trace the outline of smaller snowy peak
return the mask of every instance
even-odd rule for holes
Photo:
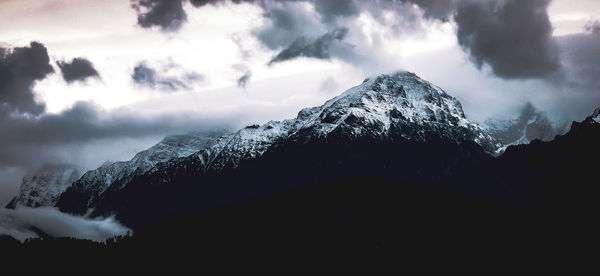
[[[55,205],[59,198],[60,194],[66,190],[72,183],[78,179],[81,175],[75,166],[64,164],[46,164],[34,172],[27,175],[23,178],[19,193],[7,206],[9,208],[14,208],[18,205],[30,207],[34,207],[51,206]]]
[[[215,143],[213,147],[199,154],[201,161],[207,165],[206,169],[221,169],[227,166],[236,167],[242,159],[253,159],[259,157],[271,147],[275,143],[279,140],[289,135],[293,123],[292,119],[281,122],[277,121],[271,121],[262,125],[250,125],[231,135],[223,136]]]
[[[564,134],[567,129],[567,125],[554,123],[547,117],[545,113],[539,110],[530,103],[526,103],[521,110],[519,114],[516,118],[502,119],[493,118],[489,119],[484,122],[484,127],[492,136],[505,145],[510,145],[527,144],[536,139],[547,141],[554,139],[556,135]]]
[[[172,159],[186,157],[191,155],[199,151],[210,147],[215,144],[220,137],[220,133],[208,134],[194,133],[196,134],[176,135],[168,136],[155,145],[148,149],[137,153],[132,160],[128,162],[127,167],[134,170],[139,169],[143,171],[147,171],[155,165],[161,162],[165,162]]]

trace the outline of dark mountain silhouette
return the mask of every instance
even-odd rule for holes
[[[529,205],[549,215],[569,219],[582,219],[598,210],[598,202],[595,198],[599,190],[597,183],[597,161],[600,154],[600,149],[597,145],[600,138],[600,119],[597,108],[593,115],[580,122],[573,122],[569,132],[548,142],[535,140],[528,145],[511,146],[494,163],[495,179],[507,184],[506,197],[514,201]]]

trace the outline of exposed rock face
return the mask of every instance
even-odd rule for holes
[[[18,205],[30,207],[53,206],[57,203],[60,195],[75,181],[81,176],[78,170],[73,165],[64,165],[48,164],[43,166],[34,172],[25,176],[20,187],[20,192],[7,206],[7,208],[14,208]]]

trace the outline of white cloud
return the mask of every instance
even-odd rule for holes
[[[22,207],[18,206],[15,210],[0,208],[0,234],[9,235],[21,241],[30,238],[38,237],[36,229],[52,237],[71,237],[81,239],[87,239],[97,241],[104,241],[109,238],[115,236],[123,236],[131,234],[131,230],[121,225],[112,217],[107,218],[91,219],[62,213],[55,208],[48,207],[34,208]]]

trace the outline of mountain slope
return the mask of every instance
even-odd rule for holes
[[[57,203],[60,195],[75,181],[79,178],[81,174],[74,166],[63,164],[59,165],[55,164],[46,164],[34,172],[25,176],[20,187],[19,194],[7,204],[7,208],[14,208],[18,205],[30,207],[53,206]]]
[[[262,125],[249,126],[229,136],[216,140],[212,146],[186,157],[159,163],[146,173],[133,176],[127,184],[113,183],[89,205],[95,209],[91,216],[117,214],[117,218],[132,227],[144,227],[160,218],[176,212],[218,206],[254,196],[274,193],[313,182],[342,177],[361,176],[386,178],[427,183],[441,183],[452,176],[466,171],[471,165],[491,159],[501,145],[480,127],[466,118],[458,101],[439,88],[409,72],[398,72],[365,80],[361,85],[350,89],[321,106],[301,110],[296,118],[279,122],[272,121]],[[66,192],[57,206],[68,213],[86,211],[71,207]],[[122,188],[112,189],[115,185]]]
[[[360,85],[348,90],[319,107],[307,108],[301,110],[296,118],[280,122],[271,121],[261,126],[253,125],[245,128],[198,155],[206,170],[218,170],[228,167],[237,167],[240,161],[259,157],[271,147],[282,141],[306,142],[336,135],[351,139],[356,138],[367,138],[378,139],[395,134],[412,141],[424,141],[431,134],[460,143],[466,141],[475,142],[490,154],[495,154],[501,145],[478,125],[471,122],[465,117],[461,104],[457,99],[450,96],[441,89],[409,72],[398,72],[390,75],[382,75],[365,81]]]
[[[179,158],[188,156],[200,150],[211,146],[216,143],[222,133],[213,133],[209,134],[197,133],[192,134],[168,136],[152,147],[138,153],[129,161],[116,162],[112,163],[108,162],[96,169],[87,172],[63,193],[57,203],[59,206],[69,206],[69,209],[75,210],[79,213],[83,214],[89,209],[96,198],[110,187],[114,190],[119,190],[135,176],[142,174],[149,170],[158,163],[167,161],[174,158]]]
[[[564,219],[578,224],[590,222],[589,217],[596,214],[600,206],[597,199],[600,188],[597,184],[597,161],[600,151],[598,144],[600,140],[600,109],[596,109],[593,114],[581,122],[573,122],[571,128],[566,134],[558,136],[553,140],[548,142],[537,140],[527,145],[510,146],[503,155],[498,158],[487,171],[480,171],[488,178],[505,186],[503,198],[534,209],[555,219]]]

